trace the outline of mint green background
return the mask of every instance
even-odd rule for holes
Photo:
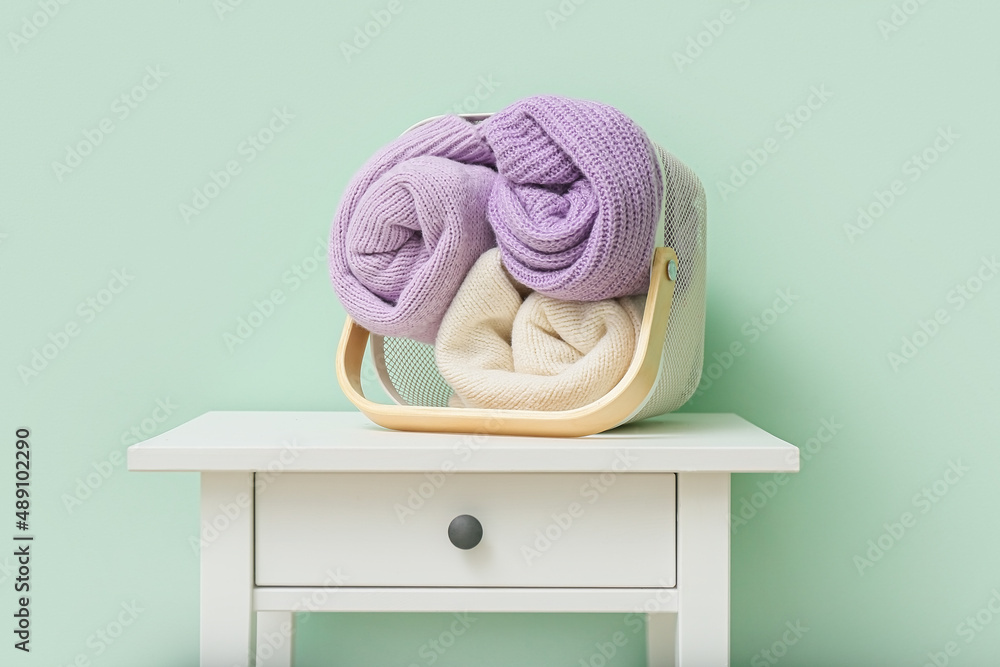
[[[947,296],[1000,247],[995,185],[1000,150],[997,27],[1000,7],[984,2],[929,2],[887,37],[878,28],[893,12],[892,2],[588,2],[551,27],[558,3],[411,2],[349,63],[339,45],[388,3],[272,3],[248,0],[220,18],[211,2],[70,3],[15,52],[9,37],[39,5],[11,0],[0,8],[0,282],[0,418],[5,532],[13,532],[12,468],[14,428],[27,425],[33,432],[33,653],[0,646],[0,664],[65,665],[81,654],[95,665],[194,665],[197,657],[197,560],[186,540],[198,530],[196,475],[126,473],[120,465],[71,513],[62,501],[99,463],[125,451],[122,434],[151,416],[158,398],[178,405],[157,433],[211,409],[346,409],[333,375],[333,355],[343,316],[321,268],[294,291],[281,279],[325,235],[345,182],[366,157],[415,121],[447,110],[475,92],[481,76],[499,84],[478,108],[494,110],[526,95],[545,92],[598,99],[621,108],[700,174],[708,192],[710,249],[706,363],[738,341],[746,351],[685,409],[736,413],[802,448],[829,417],[843,426],[732,538],[732,663],[765,664],[758,652],[780,639],[787,621],[810,629],[780,660],[782,665],[919,664],[953,640],[961,651],[950,664],[983,665],[1000,653],[1000,618],[965,643],[956,626],[984,607],[1000,581],[998,442],[1000,280],[991,281],[958,312]],[[624,625],[620,615],[480,615],[472,629],[437,665],[577,665]],[[423,665],[418,648],[450,624],[448,615],[323,615],[304,623],[297,638],[298,665]],[[136,278],[27,385],[16,371],[57,331],[124,266]],[[232,158],[244,171],[188,225],[177,208]],[[231,352],[222,339],[272,289],[283,289],[287,299],[247,342]],[[105,117],[115,118],[115,130],[61,183],[51,165]],[[266,124],[274,107],[286,107],[296,118],[254,162],[245,164],[236,146]],[[849,242],[843,227],[898,177],[907,190],[867,232]],[[941,307],[951,319],[910,362],[894,370],[886,357]],[[780,148],[735,194],[722,201],[717,184],[770,136]],[[907,510],[918,520],[882,559],[860,573],[853,559]],[[960,137],[916,183],[902,175],[903,164],[949,126]],[[774,124],[823,84],[833,95],[792,138],[782,139]],[[125,120],[117,121],[110,104],[137,84],[150,64],[169,75]],[[672,57],[727,7],[736,19],[681,72]],[[911,500],[959,459],[971,468],[926,515]],[[145,610],[99,657],[91,637],[133,599]],[[778,289],[788,289],[800,299],[754,342],[743,328],[771,305]],[[772,475],[738,475],[733,480],[734,511],[771,479]],[[634,637],[610,665],[641,665],[645,648]],[[14,610],[11,576],[0,568],[0,609]]]

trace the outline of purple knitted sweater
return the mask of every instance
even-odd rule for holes
[[[455,116],[444,116],[407,133],[374,155],[350,181],[332,224],[328,256],[331,281],[346,311],[364,327],[378,334],[433,343],[441,318],[470,268],[483,252],[496,244],[486,219],[486,205],[496,174],[488,165],[493,165],[492,153],[473,124]]]
[[[352,179],[338,208],[330,233],[329,266],[331,281],[347,313],[373,333],[433,343],[439,324],[469,269],[486,249],[499,245],[504,266],[516,281],[545,295],[562,300],[595,301],[645,292],[663,192],[653,146],[641,129],[624,114],[602,103],[539,95],[515,103],[476,126],[456,116],[441,117],[408,132],[375,154]]]
[[[481,129],[495,156],[498,173],[487,210],[506,268],[515,279],[537,292],[559,299],[593,301],[641,293],[648,287],[649,269],[661,204],[663,187],[652,144],[640,127],[619,111],[602,103],[551,96],[535,96],[518,101],[486,120]]]

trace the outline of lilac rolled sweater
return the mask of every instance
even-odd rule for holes
[[[332,224],[328,254],[330,278],[344,308],[353,319],[373,333],[433,343],[441,319],[471,266],[485,250],[496,245],[486,217],[486,206],[495,178],[492,152],[474,125],[456,116],[445,116],[409,131],[374,155],[353,178],[346,190]]]
[[[520,283],[547,296],[567,300],[594,301],[642,293],[648,288],[649,270],[664,189],[652,144],[640,127],[615,108],[596,102],[549,96],[523,98],[484,121],[481,130],[495,156],[498,173],[489,201],[488,212],[506,270]]]

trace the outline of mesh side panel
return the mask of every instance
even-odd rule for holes
[[[406,405],[445,407],[453,391],[436,369],[433,346],[408,339],[384,337],[382,341],[385,369],[392,386]]]
[[[685,403],[695,391],[700,380],[703,358],[706,288],[705,243],[706,208],[704,191],[698,177],[674,156],[657,146],[666,174],[664,245],[674,248],[679,258],[679,264],[672,309],[663,346],[663,355],[654,388],[628,421],[633,421],[675,410]],[[433,347],[407,339],[386,337],[382,339],[383,359],[387,379],[405,405],[446,407],[452,391],[435,366]]]
[[[655,385],[644,403],[628,421],[635,421],[675,410],[685,403],[695,391],[700,380],[703,360],[706,291],[706,255],[705,244],[706,207],[705,194],[701,183],[695,174],[674,156],[657,146],[662,162],[666,168],[667,189],[664,202],[666,211],[664,244],[674,249],[678,255],[679,263],[673,303],[663,346],[663,354]]]

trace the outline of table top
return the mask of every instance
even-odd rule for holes
[[[379,427],[357,412],[211,411],[128,449],[128,470],[138,471],[408,472],[412,471],[489,472],[796,472],[799,468],[799,449],[733,414],[674,413],[623,426],[603,433],[579,438],[563,438],[399,432]]]

